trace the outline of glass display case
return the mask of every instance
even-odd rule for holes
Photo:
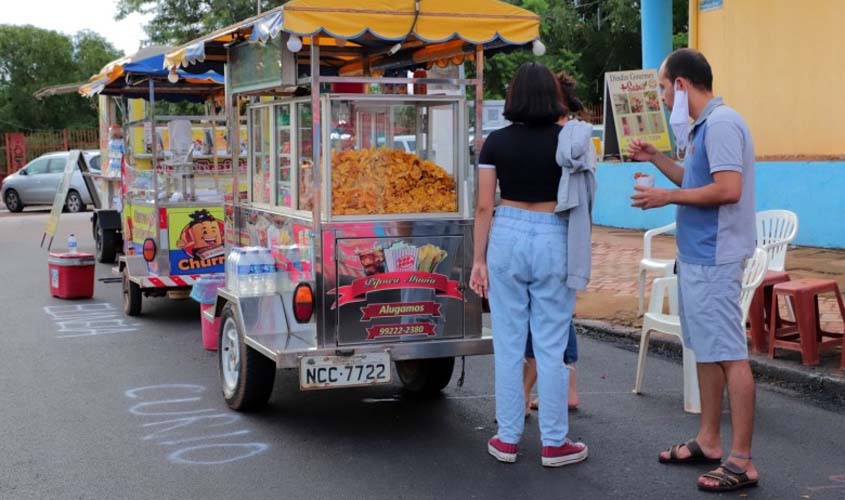
[[[326,184],[325,198],[331,219],[402,215],[406,218],[454,217],[459,214],[469,160],[466,145],[466,113],[462,98],[445,96],[328,95],[324,97],[324,113],[328,118],[324,123]]]
[[[310,104],[301,99],[256,104],[251,107],[249,113],[249,127],[252,139],[250,143],[249,160],[250,183],[251,187],[250,202],[255,205],[292,210],[311,210],[311,186],[313,182],[310,176],[312,171],[311,124]]]
[[[461,214],[469,163],[466,135],[466,113],[464,101],[459,97],[442,96],[326,95],[321,105],[327,118],[322,125],[324,129],[322,190],[322,220],[341,220],[359,217],[448,218]],[[252,204],[293,211],[310,211],[312,207],[314,157],[313,153],[311,104],[308,99],[291,99],[253,105],[249,111],[251,139],[249,157]]]

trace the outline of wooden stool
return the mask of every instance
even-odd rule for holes
[[[776,271],[767,271],[763,280],[756,290],[752,299],[749,310],[749,317],[750,327],[749,332],[751,339],[751,351],[763,353],[768,352],[768,339],[769,335],[767,327],[769,322],[770,305],[773,297],[773,288],[775,284],[791,281],[788,273]],[[781,321],[779,317],[777,318],[777,327],[781,327]]]
[[[802,364],[807,365],[819,365],[819,352],[842,344],[843,333],[828,332],[821,330],[818,300],[818,295],[825,293],[835,293],[841,317],[845,320],[845,305],[835,280],[813,279],[800,279],[774,285],[769,318],[769,357],[774,358],[775,347],[802,352]],[[791,299],[797,325],[777,328],[778,308],[778,299],[782,296]]]

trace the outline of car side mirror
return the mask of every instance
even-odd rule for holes
[[[28,175],[28,172],[24,169],[23,169],[19,171],[19,174],[24,176]]]

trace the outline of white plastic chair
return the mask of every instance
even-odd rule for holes
[[[639,266],[638,287],[638,314],[643,314],[646,273],[649,271],[658,273],[662,276],[670,277],[674,274],[675,259],[660,259],[652,257],[652,239],[658,235],[674,231],[676,226],[674,222],[670,224],[650,230],[645,233],[643,239],[643,257],[640,262]]]
[[[642,391],[645,363],[651,333],[655,331],[676,336],[680,339],[683,351],[684,395],[684,411],[691,413],[701,413],[701,407],[695,353],[684,344],[678,312],[677,276],[657,278],[653,284],[648,313],[644,314],[634,392],[639,395]],[[743,275],[740,303],[742,314],[742,326],[745,324],[754,292],[764,278],[768,264],[768,254],[762,249],[756,249],[752,258],[747,261]],[[668,295],[669,301],[669,314],[664,314],[663,309],[664,299]]]
[[[756,213],[756,247],[764,249],[768,253],[769,261],[769,270],[783,272],[785,268],[785,259],[789,244],[795,239],[798,229],[798,217],[794,212],[783,210],[767,210]]]

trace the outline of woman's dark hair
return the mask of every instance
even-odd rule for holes
[[[585,109],[581,100],[576,95],[576,91],[577,83],[575,79],[565,71],[561,71],[556,74],[556,77],[560,85],[564,104],[570,113],[577,114]]]
[[[681,77],[689,80],[692,85],[700,90],[712,91],[712,87],[713,77],[711,68],[705,57],[699,52],[693,49],[684,48],[672,52],[667,58],[665,62],[665,75],[673,84],[677,78]]]
[[[509,85],[503,114],[506,119],[512,122],[533,125],[542,125],[555,123],[560,117],[568,114],[568,110],[564,107],[560,86],[553,73],[544,65],[537,63],[525,63],[519,69]]]

